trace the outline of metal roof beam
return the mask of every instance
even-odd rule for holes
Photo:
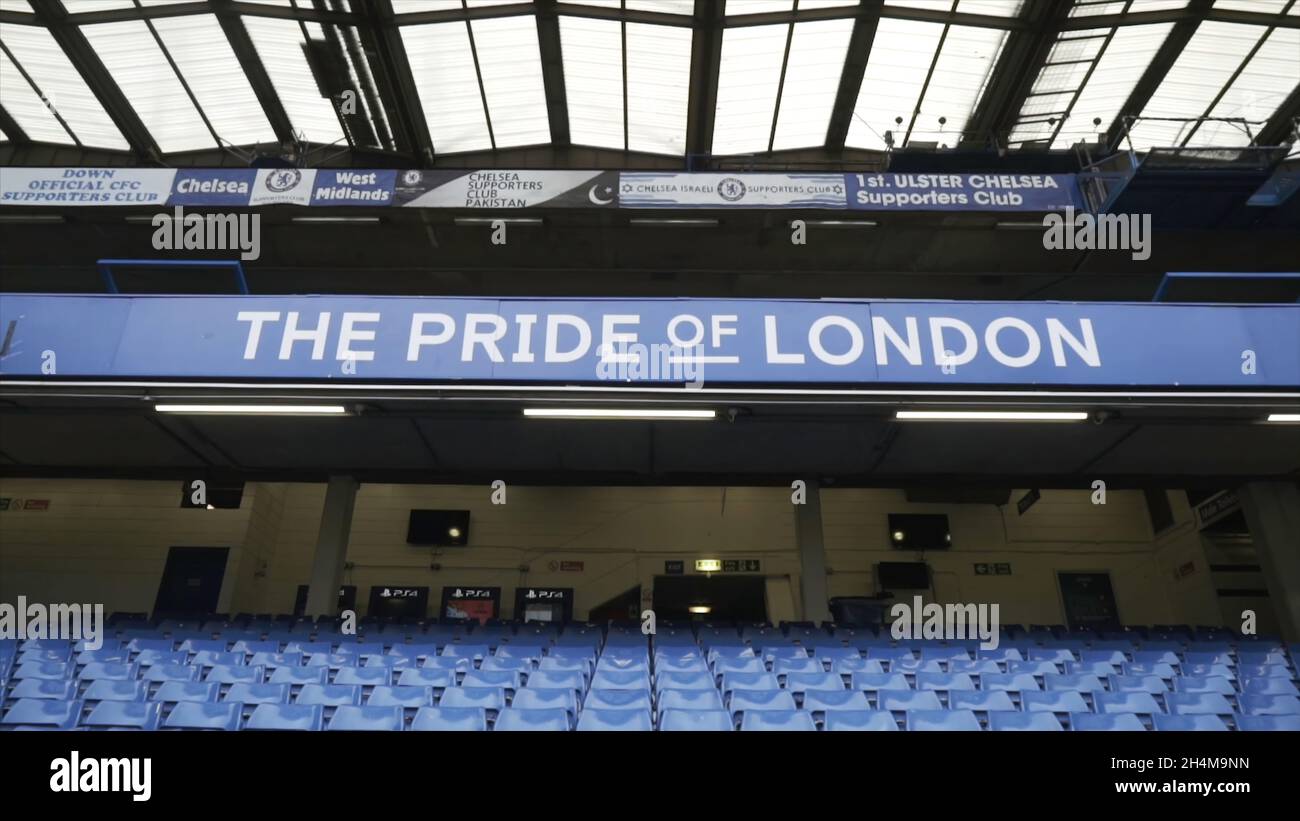
[[[566,89],[561,48],[560,26],[556,0],[536,0],[536,20],[545,96],[547,104],[551,142],[556,145],[566,145],[571,142]]]
[[[843,149],[849,132],[869,57],[883,7],[883,0],[860,0],[849,43],[837,93],[827,131],[826,146],[831,152]]]
[[[690,71],[690,92],[685,155],[689,168],[693,157],[710,155],[712,150],[723,36],[723,4],[712,0],[695,0],[694,23]]]

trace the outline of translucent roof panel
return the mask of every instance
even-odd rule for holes
[[[129,145],[98,100],[49,32],[43,27],[20,25],[2,25],[0,29],[0,40],[29,75],[83,145],[114,149],[128,149]],[[72,139],[7,57],[0,66],[0,102],[32,140],[71,143]]]
[[[448,153],[490,149],[492,145],[466,23],[453,22],[415,26],[404,26],[399,28],[436,153]]]
[[[1169,34],[1172,23],[1122,26],[1116,29],[1107,44],[1105,39],[1113,29],[1093,29],[1066,33],[1054,46],[1047,65],[1036,79],[1033,91],[1077,95],[1073,103],[1058,96],[1045,100],[1035,96],[1029,97],[1020,113],[1020,122],[1009,137],[1013,145],[1026,140],[1044,140],[1056,135],[1051,147],[1063,148],[1080,141],[1092,141],[1099,132],[1109,129],[1134,87]],[[1045,121],[1050,115],[1057,121],[1056,125]],[[1093,125],[1094,119],[1100,120],[1100,125]],[[1081,91],[1077,82],[1084,82]]]
[[[1268,31],[1264,27],[1207,20],[1201,24],[1141,113],[1141,117],[1194,119],[1206,113],[1221,90],[1228,84],[1251,50]],[[1180,146],[1192,131],[1192,123],[1153,119],[1144,119],[1137,122],[1130,134],[1135,149],[1142,150],[1152,147]]]
[[[398,14],[462,9],[463,5],[460,0],[395,0],[392,5],[395,13]]]
[[[0,0],[0,11],[4,11],[22,13],[34,13],[32,8],[28,0]]]
[[[773,146],[775,150],[824,145],[853,26],[851,19],[796,23],[790,46],[785,78],[780,101]]]
[[[798,10],[807,10],[837,7],[849,7],[859,5],[858,0],[799,0],[798,5]]]
[[[163,152],[185,151],[215,146],[215,140],[145,23],[135,20],[84,26],[80,29]]]
[[[1215,0],[1214,9],[1220,9],[1270,14],[1277,14],[1282,12],[1292,0]]]
[[[690,28],[629,23],[626,26],[628,90],[628,149],[635,151],[679,155],[684,155],[687,123],[692,33]]]
[[[791,11],[794,7],[794,0],[726,0],[725,13],[730,16]]]
[[[913,8],[931,11],[948,12],[952,10],[954,0],[885,0],[885,7]]]
[[[303,51],[304,36],[298,22],[245,15],[241,19],[267,72],[294,129],[310,142],[329,143],[343,140],[344,134],[331,101],[322,97]]]
[[[850,147],[883,150],[887,147],[884,138],[885,131],[894,131],[896,143],[900,145],[920,100],[921,92],[945,27],[941,24],[885,18],[879,22],[845,144]],[[896,118],[901,118],[901,126],[896,123]]]
[[[960,139],[962,131],[980,96],[1005,42],[1007,32],[999,29],[952,26],[948,31],[920,106],[920,112],[912,130],[911,139],[935,141],[952,148]],[[940,117],[946,119],[946,123],[939,124]]]
[[[535,17],[529,16],[476,20],[471,23],[493,136],[496,148],[547,143],[551,140],[542,73],[538,36]]]
[[[73,144],[75,142],[29,83],[23,78],[17,68],[4,51],[0,50],[0,103],[32,141]]]
[[[768,151],[780,80],[783,57],[790,28],[787,24],[726,29],[722,45],[713,140],[713,154],[726,154]]]
[[[1239,117],[1256,122],[1270,119],[1287,96],[1300,82],[1300,28],[1277,28],[1270,33],[1264,43],[1210,112],[1213,117]],[[1189,145],[1235,146],[1248,144],[1249,138],[1244,130],[1230,123],[1206,122],[1200,126],[1188,141]],[[1252,133],[1257,132],[1261,126],[1251,126]]]
[[[689,16],[693,14],[694,8],[694,0],[627,0],[626,6],[629,10],[638,11],[646,11]]]
[[[152,23],[219,137],[235,146],[275,140],[275,135],[253,90],[220,25],[214,15],[202,14],[157,19]]]
[[[625,147],[622,48],[622,23],[615,21],[561,16],[560,21],[561,40],[571,141],[575,144],[621,149]]]
[[[1025,0],[960,0],[956,11],[961,13],[1008,17],[1017,17],[1024,7]]]

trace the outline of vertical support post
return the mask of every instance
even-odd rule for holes
[[[800,560],[800,570],[801,620],[818,623],[829,620],[826,568],[821,513],[819,482],[814,478],[805,478],[807,498],[804,505],[795,505],[795,531]]]
[[[341,585],[358,483],[352,476],[331,476],[328,482],[310,580],[305,614],[312,617],[337,615],[338,592]]]
[[[1290,482],[1250,482],[1240,490],[1241,503],[1267,585],[1271,602],[1285,638],[1288,642],[1300,642],[1300,485]]]

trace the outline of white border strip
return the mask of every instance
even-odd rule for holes
[[[285,390],[368,391],[376,394],[386,391],[522,392],[527,393],[660,393],[683,396],[701,395],[852,396],[1022,397],[1143,398],[1220,398],[1300,400],[1300,392],[1170,391],[1127,392],[1122,390],[1096,391],[934,390],[801,389],[743,388],[640,387],[488,385],[378,383],[351,384],[327,383],[173,382],[5,380],[0,377],[0,394],[9,386],[53,388],[64,387],[120,387],[202,389],[214,388],[248,390]]]

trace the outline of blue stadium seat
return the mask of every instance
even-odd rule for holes
[[[1056,674],[1061,671],[1055,663],[1046,661],[1009,661],[1007,670],[1008,674],[1017,674],[1035,676],[1045,676],[1049,674]]]
[[[292,668],[302,667],[304,657],[298,653],[256,652],[251,655],[247,663],[253,665],[260,665],[270,669],[277,669],[285,667]]]
[[[716,691],[717,687],[711,674],[705,673],[661,673],[656,676],[656,688],[661,691],[666,689],[681,690],[709,690]]]
[[[1226,650],[1210,651],[1189,650],[1184,655],[1182,661],[1184,668],[1188,665],[1218,665],[1233,666],[1235,662],[1230,652]]]
[[[513,643],[501,644],[497,649],[494,657],[501,659],[511,659],[534,660],[540,658],[543,654],[543,648],[542,644],[526,643]]]
[[[1136,649],[1133,653],[1133,663],[1138,664],[1150,665],[1165,664],[1176,667],[1181,661],[1173,650]]]
[[[264,679],[264,668],[260,666],[252,666],[218,665],[210,668],[202,680],[222,684],[249,683],[262,683]]]
[[[795,710],[797,705],[791,692],[780,690],[737,690],[731,694],[728,706],[733,713],[750,711],[769,710]]]
[[[220,692],[220,684],[212,683],[193,681],[167,681],[162,683],[148,700],[159,703],[186,702],[217,702]]]
[[[1028,673],[1008,673],[1004,674],[986,674],[981,676],[981,690],[1000,690],[1010,692],[1036,691],[1041,689],[1037,681],[1033,675]]]
[[[125,681],[101,679],[93,681],[82,696],[83,700],[89,703],[101,701],[146,701],[149,687],[147,682],[135,680]]]
[[[1028,662],[1048,662],[1058,666],[1076,660],[1074,653],[1068,649],[1060,647],[1037,647],[1029,649]]]
[[[750,656],[737,658],[729,657],[719,657],[713,664],[713,672],[717,675],[723,675],[731,673],[738,673],[759,674],[766,673],[767,669],[763,660],[757,657]]]
[[[132,681],[138,679],[138,665],[127,663],[93,662],[88,664],[78,673],[77,678],[84,681],[108,680],[117,681]]]
[[[916,660],[910,648],[904,647],[882,646],[871,646],[867,649],[866,658],[889,662],[902,661],[912,661]]]
[[[1241,690],[1242,694],[1261,695],[1295,696],[1300,695],[1300,689],[1289,679],[1278,677],[1259,678],[1255,677],[1241,680]]]
[[[65,662],[25,662],[17,664],[11,675],[14,680],[32,679],[59,680],[71,679],[74,670],[74,664]]]
[[[343,641],[338,646],[336,652],[341,655],[365,656],[366,655],[382,655],[384,652],[384,647],[382,643],[375,642]]]
[[[365,699],[365,706],[388,707],[415,708],[434,705],[433,688],[424,686],[376,686]]]
[[[1239,715],[1235,716],[1235,723],[1238,730],[1245,731],[1277,731],[1300,732],[1300,715]]]
[[[913,674],[928,673],[943,674],[943,663],[933,660],[906,659],[898,659],[890,662],[890,671],[896,673]]]
[[[310,684],[323,684],[328,682],[328,668],[323,666],[314,666],[310,667],[278,667],[273,669],[268,680],[270,684],[284,684],[296,686]]]
[[[887,711],[865,710],[839,711],[827,712],[824,724],[826,731],[898,731],[898,724],[892,713]]]
[[[975,686],[970,676],[964,673],[923,673],[916,674],[916,689],[921,690],[947,691],[956,690],[976,690]]]
[[[933,691],[891,690],[880,690],[877,694],[877,707],[882,710],[901,711],[939,711],[943,709],[937,694]]]
[[[300,703],[288,704],[272,704],[265,703],[255,706],[245,725],[244,730],[273,730],[318,731],[322,729],[324,724],[324,709],[321,705]]]
[[[242,714],[242,705],[233,703],[213,703],[190,701],[180,701],[169,713],[163,723],[163,727],[167,729],[212,730],[224,730],[231,731],[240,729]]]
[[[1173,680],[1175,691],[1186,693],[1216,693],[1227,696],[1236,695],[1236,689],[1230,680],[1221,676],[1181,676]]]
[[[614,709],[620,709],[651,710],[651,704],[649,691],[641,689],[609,689],[593,687],[586,697],[583,708]]]
[[[989,729],[993,731],[1060,731],[1064,729],[1059,721],[1052,712],[1035,712],[993,711],[988,714]],[[1057,695],[1073,696],[1078,698],[1080,694],[1071,692]],[[1044,694],[1026,693],[1026,695],[1046,695]]]
[[[1138,716],[1132,713],[1104,713],[1100,714],[1086,713],[1076,713],[1069,716],[1071,730],[1078,731],[1145,731],[1146,727]]]
[[[734,723],[730,714],[724,710],[691,710],[667,709],[662,712],[659,722],[659,730],[664,731],[730,731],[735,729]]]
[[[911,689],[907,679],[901,673],[856,673],[852,675],[851,684],[852,689],[871,692],[882,690],[900,690]]]
[[[1121,666],[1122,675],[1129,677],[1156,677],[1166,681],[1175,677],[1179,674],[1169,663],[1146,663],[1132,662]]]
[[[517,674],[530,672],[533,668],[532,659],[520,657],[507,657],[494,656],[483,659],[478,670],[486,672],[508,672]]]
[[[576,690],[580,692],[586,689],[586,678],[582,673],[575,671],[554,671],[540,669],[529,674],[528,683],[529,687],[548,688],[567,688]]]
[[[175,650],[175,644],[171,639],[157,638],[132,638],[127,645],[127,649],[132,653],[142,653],[148,651],[171,652]]]
[[[206,667],[225,666],[244,666],[246,659],[243,653],[226,652],[200,651],[189,659],[188,663],[194,666]]]
[[[990,691],[958,691],[950,692],[949,699],[949,708],[986,712],[991,711],[1007,711],[1016,709],[1007,691],[1000,690]]]
[[[1219,693],[1183,693],[1175,692],[1165,694],[1166,705],[1168,712],[1173,715],[1231,715],[1234,711],[1231,704]]]
[[[283,704],[289,702],[290,688],[288,684],[253,684],[240,682],[231,685],[223,697],[221,701],[240,703],[251,705],[256,704]]]
[[[721,688],[724,693],[739,690],[756,690],[763,691],[780,689],[780,685],[775,675],[765,672],[763,673],[729,673],[723,675]]]
[[[1182,714],[1176,715],[1154,714],[1153,719],[1154,726],[1157,731],[1225,731],[1229,728],[1218,715],[1210,714]]]
[[[413,718],[409,729],[415,731],[487,731],[487,724],[485,710],[481,708],[458,708],[437,706],[420,708]]]
[[[650,688],[650,680],[648,672],[641,670],[602,670],[598,669],[592,678],[590,685],[592,689],[642,689],[649,692]]]
[[[1021,695],[1021,709],[1026,712],[1077,713],[1089,712],[1089,708],[1082,695],[1076,691],[1024,691]]]
[[[134,729],[150,731],[157,730],[160,722],[160,704],[144,702],[114,701],[105,700],[96,705],[82,721],[81,726],[91,728],[120,729]]]
[[[816,691],[846,691],[845,683],[839,674],[822,671],[816,672],[794,673],[787,674],[784,684],[785,689],[795,693],[802,693]]]
[[[1300,715],[1300,699],[1293,695],[1244,694],[1239,697],[1241,712],[1250,715],[1259,716],[1268,715]]]
[[[68,701],[75,700],[78,692],[78,685],[75,680],[65,679],[23,679],[15,681],[13,689],[9,695],[10,699],[44,699]],[[0,688],[1,695],[4,688]]]
[[[577,726],[577,731],[649,731],[653,729],[651,717],[648,711],[618,709],[614,710],[588,707],[580,713]]]
[[[573,728],[569,712],[563,708],[553,709],[523,709],[510,707],[502,710],[497,717],[493,727],[493,731],[565,731]]]
[[[83,703],[79,700],[66,700],[19,698],[12,702],[0,720],[0,725],[8,727],[20,726],[27,727],[38,727],[62,730],[72,729],[76,726],[83,710]]]
[[[1242,679],[1255,678],[1280,678],[1291,679],[1296,677],[1288,666],[1280,664],[1261,664],[1259,665],[1239,665],[1237,669],[1238,674]]]
[[[396,684],[404,686],[419,686],[441,688],[456,686],[456,672],[451,669],[441,669],[425,667],[400,670]]]
[[[476,707],[491,710],[499,711],[505,708],[505,691],[500,688],[475,688],[453,687],[445,689],[440,698],[438,706],[447,707]]]
[[[127,650],[120,649],[110,649],[88,650],[77,653],[74,660],[77,665],[86,665],[97,662],[108,663],[125,663],[129,660]]]
[[[906,712],[906,723],[908,731],[978,731],[982,729],[973,712],[968,710],[914,709]],[[934,697],[933,691],[927,695]]]
[[[707,663],[702,656],[679,657],[657,656],[654,663],[656,674],[661,675],[669,673],[709,673]]]
[[[537,688],[525,687],[515,693],[510,706],[519,709],[564,709],[573,714],[578,713],[578,704],[576,692],[569,688]],[[618,691],[622,692],[631,692],[644,698],[647,712],[649,703],[648,694],[643,691]],[[588,695],[588,705],[590,705],[592,696]]]
[[[724,707],[721,694],[715,689],[704,689],[684,690],[676,689],[660,690],[657,696],[658,708],[660,714],[668,709],[685,710],[722,710]],[[593,704],[590,694],[584,709],[590,709]]]
[[[863,659],[862,655],[856,648],[837,646],[825,646],[819,645],[814,648],[813,657],[824,663],[833,665],[837,661],[844,660]]]
[[[1096,675],[1086,674],[1072,674],[1051,674],[1044,676],[1044,688],[1049,691],[1067,691],[1081,693],[1088,693],[1106,691],[1103,683]]]
[[[17,653],[16,663],[21,664],[67,663],[73,660],[73,654],[70,649],[66,648],[56,650],[52,649],[24,650]]]
[[[339,669],[335,675],[332,683],[336,685],[344,685],[364,687],[379,686],[385,686],[391,684],[392,672],[389,668],[377,668],[345,667]]]
[[[1221,677],[1234,682],[1237,678],[1236,668],[1221,664],[1209,664],[1194,663],[1182,665],[1182,677],[1194,676],[1205,677]]]
[[[1133,692],[1153,694],[1165,694],[1168,690],[1162,677],[1149,675],[1139,676],[1127,675],[1111,676],[1110,683],[1110,692]]]
[[[989,660],[1005,664],[1010,662],[1023,660],[1022,655],[1017,647],[1003,645],[997,648],[990,649],[980,648],[976,650],[976,660]]]
[[[1107,692],[1094,694],[1094,707],[1096,712],[1112,714],[1128,713],[1144,715],[1160,714],[1164,712],[1150,693],[1137,691],[1127,692]]]
[[[192,653],[207,652],[227,652],[227,644],[225,640],[221,639],[187,639],[182,641],[177,649],[182,652]]]
[[[950,661],[949,672],[969,675],[1000,674],[1002,670],[997,662],[989,659],[959,660]]]
[[[324,685],[309,684],[302,687],[294,698],[293,703],[303,705],[316,705],[324,707],[353,706],[360,706],[362,697],[362,687],[355,685],[328,684]]]
[[[373,705],[361,706],[348,705],[337,707],[325,728],[332,731],[401,731],[405,723],[402,706],[385,706]]]
[[[879,660],[867,659],[859,655],[849,657],[839,658],[832,661],[832,672],[843,675],[853,675],[859,673],[884,674],[884,666]]]
[[[1079,676],[1090,675],[1103,682],[1108,680],[1110,676],[1117,674],[1119,670],[1118,666],[1104,661],[1080,661],[1078,662],[1069,662],[1064,665],[1065,674]]]
[[[139,654],[134,658],[134,662],[143,668],[157,666],[179,666],[188,664],[188,654],[183,652],[148,650]],[[196,666],[196,670],[201,669]]]
[[[490,654],[489,646],[485,644],[469,644],[451,643],[444,646],[440,655],[444,657],[473,659],[474,660],[479,660]]]
[[[1115,667],[1126,663],[1130,661],[1123,651],[1116,649],[1085,649],[1080,652],[1080,663],[1103,663]]]
[[[870,706],[864,692],[857,690],[840,689],[842,690],[813,690],[807,691],[803,698],[802,709],[815,713],[819,712],[853,710],[869,710]]]
[[[1288,663],[1286,655],[1281,649],[1259,650],[1250,650],[1242,649],[1238,651],[1237,663],[1242,666],[1250,666],[1276,665],[1284,666]]]
[[[640,656],[636,658],[614,657],[608,651],[598,659],[596,667],[596,676],[603,673],[622,674],[633,674],[648,676],[650,669],[649,657]]]
[[[793,709],[769,710],[749,710],[744,713],[741,723],[741,731],[816,731],[816,726],[811,714],[805,711]]]

